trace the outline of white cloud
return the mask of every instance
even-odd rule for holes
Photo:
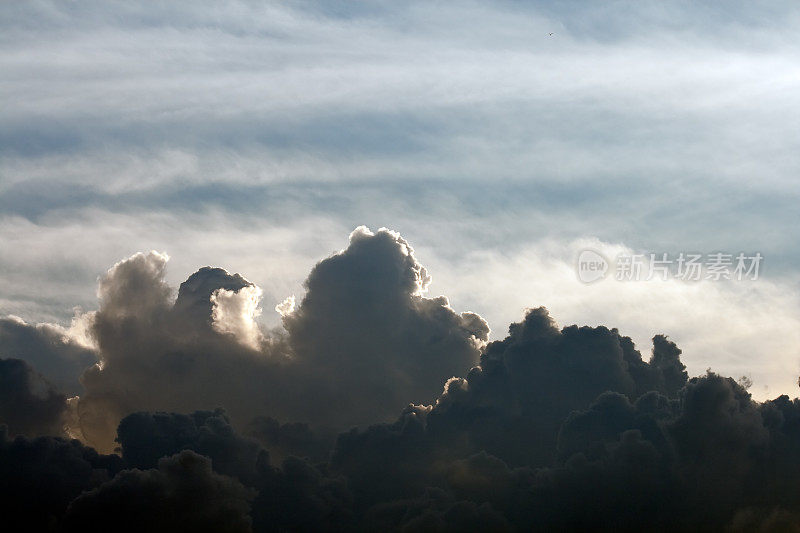
[[[215,330],[221,333],[233,335],[240,343],[257,351],[264,339],[256,320],[261,314],[262,310],[259,306],[263,290],[256,286],[249,286],[235,291],[218,289],[211,294],[212,312],[212,325]]]

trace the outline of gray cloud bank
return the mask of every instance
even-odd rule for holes
[[[200,268],[174,291],[164,280],[168,256],[159,252],[139,253],[113,266],[98,282],[99,309],[78,315],[69,329],[6,320],[0,341],[5,358],[0,360],[0,468],[2,513],[36,529],[77,531],[117,529],[121,531],[259,531],[286,530],[478,531],[521,530],[787,531],[800,527],[800,403],[785,396],[761,403],[752,400],[745,384],[710,372],[690,379],[681,360],[681,350],[664,335],[656,335],[647,359],[618,329],[556,325],[545,308],[529,309],[501,341],[488,342],[488,325],[476,313],[455,313],[445,298],[424,296],[432,280],[407,241],[396,232],[359,227],[344,250],[318,262],[307,278],[305,296],[279,305],[284,328],[267,331],[258,324],[260,289],[241,275],[210,267]],[[74,364],[88,353],[97,359],[82,372],[79,396],[68,398],[50,381],[75,377]]]

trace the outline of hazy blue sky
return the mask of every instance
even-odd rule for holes
[[[800,13],[791,2],[532,2],[235,2],[29,2],[0,3],[0,314],[15,314],[28,321],[68,322],[74,305],[95,308],[95,281],[111,264],[138,251],[155,249],[171,255],[167,279],[176,284],[201,265],[215,265],[239,272],[263,288],[264,323],[279,323],[272,308],[290,294],[302,295],[302,281],[316,261],[346,246],[348,234],[358,225],[396,229],[410,242],[433,277],[430,293],[447,295],[456,311],[473,310],[488,319],[495,339],[529,306],[546,305],[559,323],[607,324],[631,335],[646,350],[653,333],[666,333],[684,349],[684,361],[695,375],[710,366],[727,374],[751,374],[756,397],[795,392],[800,363],[798,211],[800,155]],[[741,283],[614,282],[579,284],[574,271],[575,254],[585,246],[608,252],[760,252],[765,256],[761,280]]]

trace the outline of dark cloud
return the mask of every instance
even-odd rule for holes
[[[411,246],[398,234],[385,229],[374,233],[362,227],[352,232],[348,249],[317,264],[306,281],[307,292],[296,310],[283,318],[293,351],[305,366],[306,373],[316,376],[315,393],[335,403],[338,408],[327,414],[340,427],[367,423],[392,416],[410,402],[432,402],[438,394],[445,380],[477,363],[480,345],[488,338],[489,329],[485,321],[473,313],[456,314],[449,306],[446,297],[427,298],[421,295],[432,280],[425,268],[415,259]]]
[[[170,413],[137,413],[127,416],[120,424],[118,434],[122,457],[131,466],[141,469],[152,468],[159,464],[159,458],[190,450],[209,458],[215,472],[235,478],[257,494],[253,502],[252,514],[255,531],[280,530],[315,530],[335,528],[340,529],[352,524],[351,496],[342,478],[329,475],[324,465],[316,466],[305,460],[289,455],[276,466],[271,465],[270,454],[258,441],[238,434],[232,427],[224,412],[218,410],[213,412],[196,412],[190,415]],[[294,425],[280,424],[273,420],[266,422],[262,420],[255,425],[263,436],[268,432],[270,437],[287,433],[295,436],[300,433],[300,449],[308,446],[308,435]],[[289,444],[297,442],[290,439]]]
[[[335,470],[346,473],[357,498],[374,509],[391,508],[434,485],[455,499],[493,506],[516,529],[542,531],[626,531],[657,530],[676,531],[719,530],[790,531],[796,529],[800,498],[796,484],[800,454],[800,404],[785,397],[763,403],[754,402],[746,391],[732,379],[711,374],[690,380],[674,399],[652,390],[633,400],[618,392],[604,392],[585,409],[573,411],[562,423],[553,452],[555,459],[547,466],[522,465],[513,468],[505,461],[484,451],[471,455],[449,445],[454,439],[434,423],[437,406],[424,417],[409,410],[394,424],[374,426],[363,432],[353,431],[341,437],[331,463]]]
[[[353,508],[353,499],[348,487],[346,479],[341,476],[330,474],[325,465],[314,465],[295,457],[289,457],[281,463],[280,468],[265,469],[257,485],[259,496],[254,503],[254,530],[259,531],[286,530],[313,531],[326,530],[352,530],[358,525]]]
[[[266,453],[256,441],[239,436],[233,429],[228,418],[222,410],[212,411],[199,411],[189,415],[170,413],[134,413],[124,418],[119,425],[117,441],[120,445],[122,458],[132,467],[140,469],[156,468],[160,458],[172,455],[188,449],[210,458],[213,462],[215,471],[219,473],[237,478],[245,482],[252,481],[251,476],[255,475],[259,462],[268,462],[267,457],[260,457],[261,453]]]
[[[630,339],[604,327],[595,328],[571,326],[559,330],[543,308],[529,310],[523,322],[512,324],[506,339],[488,344],[481,356],[480,365],[470,370],[466,378],[448,380],[444,392],[427,418],[427,425],[439,440],[448,439],[447,449],[459,448],[464,454],[485,450],[514,465],[547,465],[553,458],[557,434],[564,419],[574,410],[584,408],[604,391],[616,391],[633,400],[646,391],[656,391],[674,397],[686,379],[676,346],[661,336],[656,336],[650,362],[644,362]]]
[[[16,524],[20,531],[56,531],[69,503],[84,491],[94,488],[109,480],[123,468],[122,460],[116,456],[104,456],[74,440],[69,441],[61,438],[43,437],[32,439],[21,437],[10,440],[6,429],[0,425],[0,515],[6,525]]]
[[[327,434],[320,435],[312,430],[308,424],[294,422],[282,423],[271,417],[260,416],[253,419],[245,429],[244,434],[256,440],[269,451],[271,459],[281,460],[289,456],[308,458],[315,461],[322,461],[327,460],[329,452],[334,443],[335,437]]]
[[[12,435],[36,436],[43,435],[63,435],[66,421],[67,404],[66,397],[55,389],[53,385],[46,380],[24,361],[17,359],[0,359],[0,424],[4,424]]]
[[[252,521],[249,515],[249,503],[255,494],[236,480],[214,473],[209,459],[187,450],[176,455],[159,460],[157,469],[122,471],[112,480],[79,496],[70,504],[65,521],[67,531],[84,532],[109,530],[138,532],[143,531],[229,532],[251,532]]]
[[[494,510],[488,502],[478,505],[470,501],[456,501],[451,494],[441,489],[429,488],[418,498],[397,501],[377,505],[368,512],[364,519],[364,529],[371,531],[416,531],[459,532],[478,531],[493,532],[512,531],[511,527],[502,515]]]
[[[678,348],[663,336],[656,336],[650,362],[644,362],[630,340],[607,328],[556,328],[543,309],[533,309],[522,323],[511,325],[508,338],[486,346],[479,365],[463,379],[450,379],[444,393],[433,407],[409,407],[396,422],[341,434],[331,460],[332,469],[347,475],[358,504],[375,509],[414,499],[431,485],[446,491],[454,500],[491,505],[513,526],[525,530],[689,530],[782,526],[794,519],[800,500],[794,481],[798,473],[800,439],[797,401],[783,397],[760,405],[734,380],[713,374],[687,380]]]

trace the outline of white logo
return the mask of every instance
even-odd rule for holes
[[[592,250],[583,250],[578,257],[577,272],[579,280],[585,283],[591,283],[604,278],[608,272],[609,264],[607,260],[600,254]]]

